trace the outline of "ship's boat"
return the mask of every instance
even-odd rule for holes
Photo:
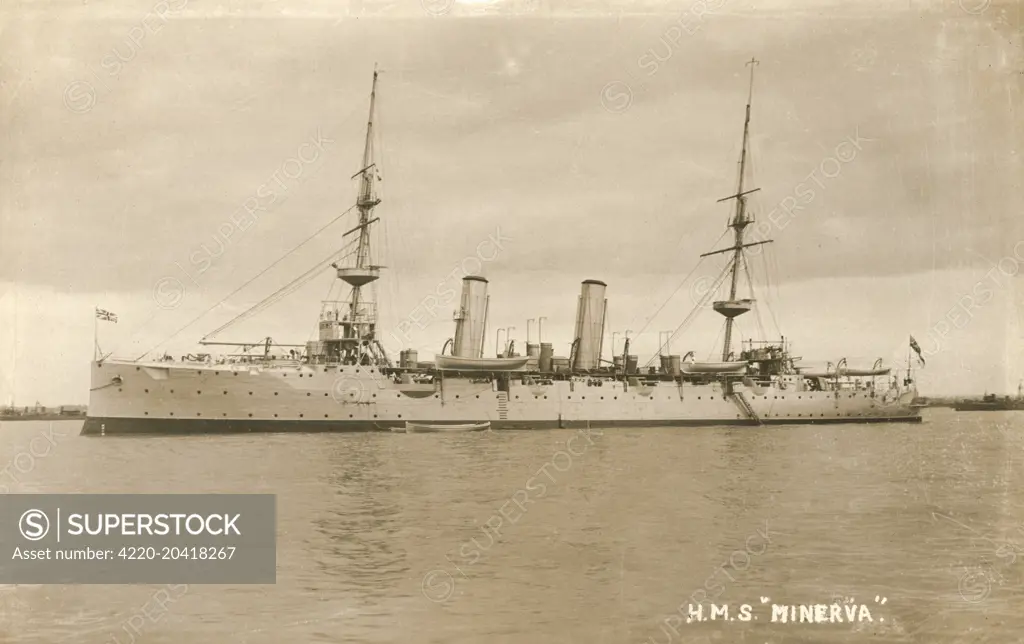
[[[488,372],[515,371],[523,369],[529,360],[529,356],[504,358],[477,358],[454,356],[448,356],[436,355],[435,360],[437,369],[443,371],[481,371]]]
[[[842,368],[837,372],[840,377],[866,377],[883,376],[887,375],[891,372],[891,368],[864,369]],[[801,370],[800,374],[808,378],[833,378],[837,376],[836,370]]]
[[[417,433],[459,432],[483,431],[490,428],[490,422],[473,423],[463,424],[428,424],[422,423],[406,422],[405,428],[394,428],[391,430],[396,432]]]
[[[747,361],[733,361],[731,362],[691,362],[682,364],[681,368],[684,373],[699,374],[736,374],[741,373],[747,368]]]
[[[890,375],[891,368],[885,367],[887,368],[869,369],[856,369],[848,368],[840,371],[841,375],[856,377],[869,377]]]

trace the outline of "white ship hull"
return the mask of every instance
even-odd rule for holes
[[[370,431],[404,427],[406,422],[441,423],[491,423],[492,429],[536,429],[562,427],[675,426],[895,422],[921,422],[920,410],[911,406],[916,391],[875,390],[799,391],[772,386],[753,389],[736,382],[731,394],[720,383],[694,384],[665,381],[645,387],[609,380],[596,387],[583,381],[556,380],[547,385],[525,384],[517,377],[511,378],[506,393],[494,382],[444,377],[431,389],[398,384],[372,367],[299,365],[260,367],[241,364],[219,365],[157,362],[143,363],[109,361],[92,364],[91,397],[83,434],[321,431]]]

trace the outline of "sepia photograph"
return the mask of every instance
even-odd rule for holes
[[[0,11],[0,642],[15,644],[329,643],[1024,644],[1024,0],[11,0]]]

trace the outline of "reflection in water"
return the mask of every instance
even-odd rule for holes
[[[320,554],[315,563],[320,575],[337,578],[366,590],[362,601],[373,601],[393,595],[409,572],[400,536],[402,528],[402,513],[398,501],[401,485],[399,472],[392,470],[387,459],[381,456],[388,445],[373,436],[362,436],[356,450],[335,446],[326,453],[329,469],[324,478],[323,495],[327,505],[312,522],[315,529],[306,544],[310,551]]]
[[[1024,433],[1014,413],[959,414],[935,408],[922,425],[600,430],[573,455],[562,455],[573,430],[486,432],[455,435],[280,435],[112,440],[67,436],[20,478],[18,491],[79,492],[270,492],[278,495],[278,583],[273,586],[190,586],[159,618],[145,621],[133,641],[167,644],[185,641],[304,642],[712,642],[1006,642],[1024,633],[1024,493]],[[161,586],[0,587],[0,642],[131,642],[122,625],[145,606]],[[847,596],[871,605],[875,621],[860,624],[772,625],[769,612],[756,622],[679,624],[671,620],[702,594],[718,603],[746,603],[813,604]],[[16,452],[32,437],[32,423],[16,423],[0,430],[0,461]]]

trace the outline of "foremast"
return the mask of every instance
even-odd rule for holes
[[[748,215],[746,208],[746,197],[760,188],[745,190],[745,184],[754,69],[758,62],[753,58],[747,63],[750,67],[750,78],[743,133],[741,154],[739,164],[739,175],[736,193],[717,201],[736,200],[735,213],[728,225],[734,232],[734,242],[733,246],[702,255],[702,257],[731,251],[733,255],[729,267],[730,283],[728,300],[713,302],[713,309],[726,318],[722,357],[723,362],[730,361],[732,353],[731,345],[734,319],[752,309],[754,300],[750,298],[744,299],[737,299],[739,271],[744,261],[744,251],[746,247],[767,243],[772,240],[744,244],[744,233],[746,228],[754,219]]]
[[[338,361],[348,364],[368,364],[391,365],[379,341],[377,330],[378,315],[377,304],[364,288],[379,279],[381,266],[372,264],[370,241],[370,227],[380,219],[373,216],[373,209],[382,202],[375,189],[379,176],[374,156],[374,125],[378,72],[375,65],[370,97],[369,113],[361,169],[350,178],[360,178],[356,202],[359,215],[359,224],[343,235],[359,233],[353,266],[334,266],[338,278],[351,287],[348,301],[327,303],[343,305],[340,311],[336,306],[326,307],[320,320],[320,339],[323,344],[322,354],[330,361]]]

